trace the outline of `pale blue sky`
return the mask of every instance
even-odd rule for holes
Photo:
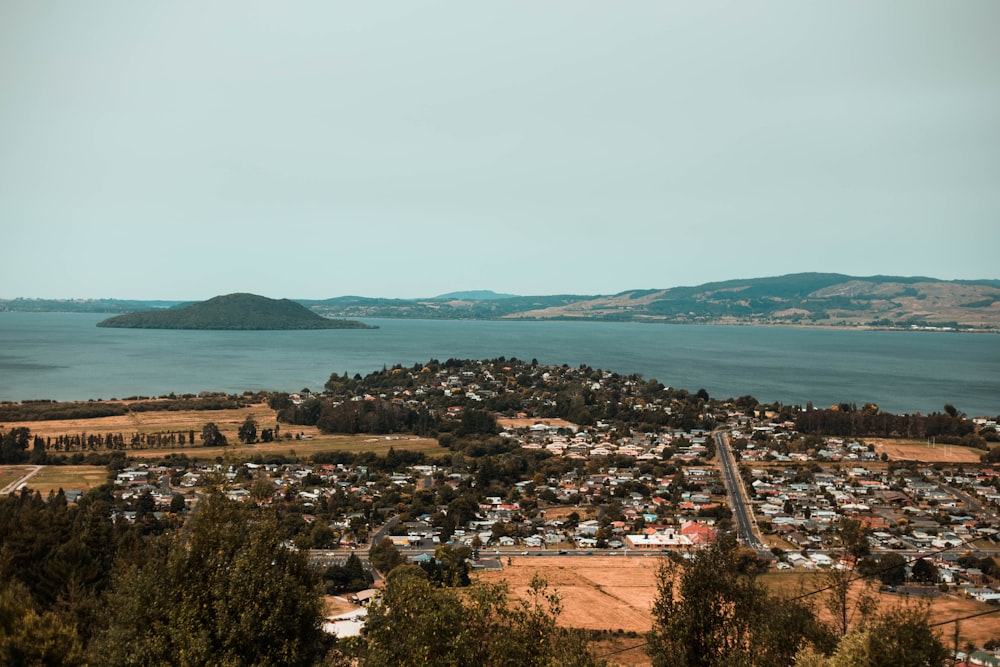
[[[0,296],[198,299],[241,290],[273,297],[320,298],[348,294],[417,298],[467,288],[523,294],[604,293],[805,271],[1000,279],[1000,3],[905,0],[894,2],[387,1],[371,2],[23,2],[0,0]]]

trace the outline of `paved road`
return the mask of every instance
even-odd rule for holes
[[[714,434],[718,457],[721,464],[724,480],[737,529],[737,535],[742,544],[757,551],[768,551],[759,536],[746,495],[726,434],[721,431]]]

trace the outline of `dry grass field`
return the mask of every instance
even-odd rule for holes
[[[558,591],[564,607],[560,622],[563,626],[597,630],[647,632],[651,627],[650,609],[656,593],[655,576],[661,558],[637,556],[589,556],[569,557],[547,556],[514,556],[503,571],[485,571],[476,573],[476,579],[489,582],[506,582],[514,595],[525,595],[534,576],[539,576],[548,582],[549,588]]]
[[[897,593],[875,592],[879,601],[879,609],[884,612],[898,605],[916,604],[925,599],[929,603],[933,622],[942,622],[997,608],[956,594],[942,594],[934,587],[909,586]],[[773,572],[763,575],[762,580],[774,594],[786,597],[793,597],[825,588],[828,584],[821,572],[794,572]],[[990,639],[1000,638],[1000,623],[998,619],[998,615],[990,615],[962,621],[959,628],[960,644],[968,642],[981,645]],[[814,606],[820,618],[829,621],[831,616],[824,606],[825,595],[821,592],[807,598]],[[954,623],[938,627],[948,646],[953,639]],[[860,581],[853,586],[852,599],[856,599],[862,585]],[[926,598],[921,597],[924,593],[931,595]]]
[[[55,491],[61,488],[65,490],[80,490],[84,491],[101,485],[108,481],[108,470],[102,466],[45,466],[28,481],[28,487],[39,491],[44,497],[51,491]]]
[[[874,445],[876,452],[880,455],[884,453],[892,460],[906,460],[930,463],[978,463],[984,451],[972,448],[954,445],[931,444],[924,441],[891,439],[865,438],[865,442]]]
[[[569,627],[612,631],[615,636],[594,643],[595,651],[616,665],[650,665],[649,659],[641,649],[621,650],[642,644],[642,634],[651,629],[652,619],[650,611],[656,595],[656,572],[661,560],[658,556],[614,556],[547,557],[519,556],[501,571],[476,572],[476,581],[507,582],[514,595],[525,596],[533,576],[537,575],[547,581],[551,589],[559,593],[563,606],[559,624]],[[761,579],[773,593],[790,597],[817,590],[826,586],[821,574],[789,572],[765,574]],[[946,621],[997,608],[955,595],[946,594],[928,599],[934,621]],[[961,621],[959,629],[960,646],[970,642],[979,645],[1000,636],[998,614]],[[913,603],[917,598],[898,594],[879,593],[880,609],[886,610],[895,605]],[[811,596],[821,619],[830,615],[823,607],[823,593]],[[939,627],[942,637],[949,646],[953,640],[954,624]],[[618,631],[640,633],[639,637],[628,637]]]
[[[239,409],[203,411],[156,411],[132,413],[120,416],[85,419],[20,422],[4,423],[5,428],[28,427],[33,435],[52,437],[60,435],[120,433],[128,436],[134,433],[188,432],[194,431],[197,444],[202,428],[209,422],[215,423],[230,444],[226,447],[206,448],[199,445],[181,447],[138,450],[127,450],[127,455],[139,458],[160,458],[169,453],[183,453],[190,457],[205,460],[213,460],[218,457],[240,460],[255,456],[272,454],[307,457],[319,452],[336,451],[370,451],[383,456],[389,449],[421,451],[430,456],[450,455],[450,451],[440,447],[436,440],[411,436],[391,437],[364,435],[353,436],[323,435],[314,426],[280,425],[280,434],[294,434],[295,439],[245,445],[238,441],[238,429],[249,415],[258,422],[258,430],[277,426],[276,413],[265,404],[257,404]]]
[[[19,480],[31,470],[34,466],[15,466],[5,465],[0,468],[0,489],[4,489],[15,482]]]

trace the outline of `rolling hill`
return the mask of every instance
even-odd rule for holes
[[[412,317],[442,319],[497,319],[588,320],[804,326],[859,326],[893,328],[946,328],[1000,331],[1000,280],[948,281],[931,278],[882,276],[860,277],[828,273],[802,273],[776,277],[736,280],[665,289],[630,290],[613,295],[510,296],[502,299],[444,299],[391,300],[345,297],[307,303],[313,310],[334,317]]]
[[[521,296],[484,290],[460,291],[423,299],[404,299],[343,296],[320,300],[273,301],[252,295],[230,295],[199,303],[120,301],[109,299],[66,300],[0,299],[0,310],[100,312],[149,311],[103,321],[100,326],[197,328],[355,328],[367,326],[359,322],[334,321],[328,318],[510,319],[545,320],[584,320],[753,325],[873,327],[900,329],[954,329],[1000,332],[1000,280],[943,280],[926,277],[871,276],[860,277],[831,273],[801,273],[774,277],[743,279],[661,289],[630,290],[612,295],[551,295]],[[269,306],[254,305],[249,299],[263,299]],[[320,318],[307,318],[302,311]]]
[[[252,294],[239,293],[216,297],[192,304],[157,310],[129,313],[112,317],[97,323],[98,327],[131,328],[237,330],[273,330],[374,328],[360,322],[327,318],[315,313],[298,303],[287,299],[276,300]]]

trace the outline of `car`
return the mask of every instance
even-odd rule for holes
[[[530,554],[529,553],[528,551],[522,551],[521,554],[522,556],[526,556]]]

